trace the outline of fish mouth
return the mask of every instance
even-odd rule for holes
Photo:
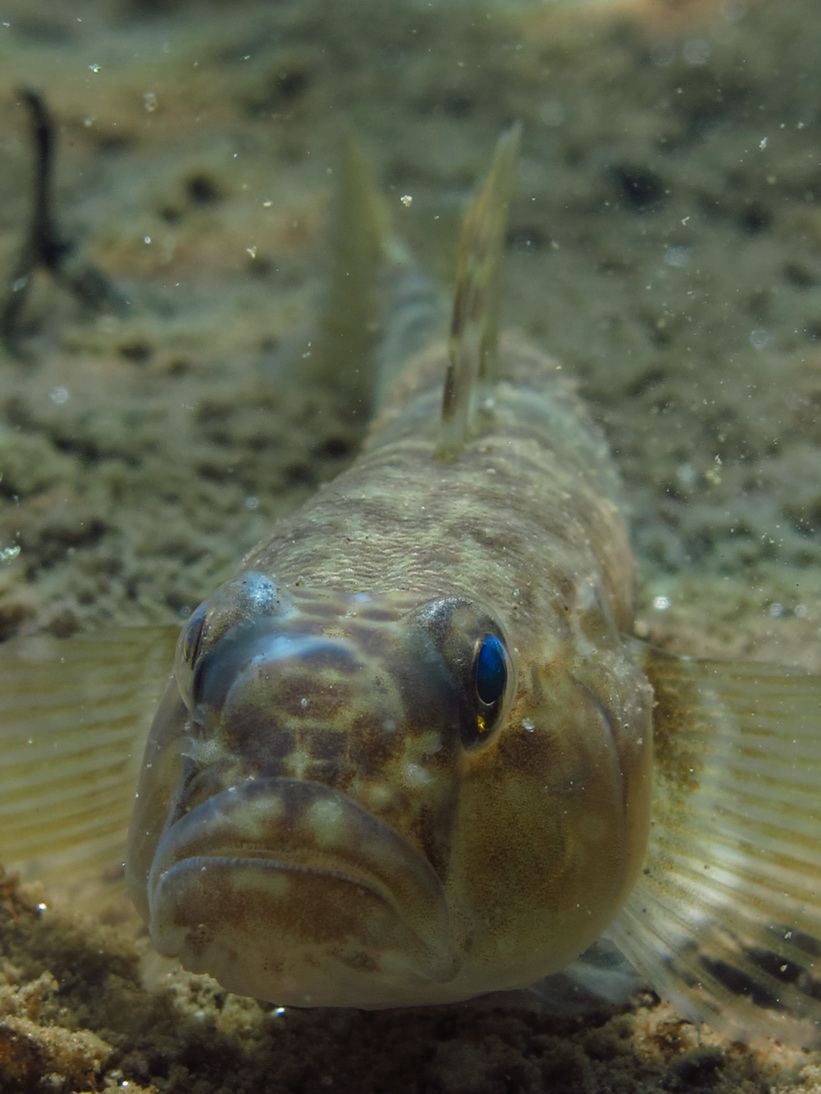
[[[227,989],[282,1005],[379,1007],[398,1006],[425,994],[425,985],[452,981],[459,969],[444,886],[428,861],[402,837],[343,792],[311,781],[275,777],[249,780],[216,793],[169,826],[159,844],[148,876],[149,926],[153,943],[162,954],[177,956],[189,971],[210,973]]]

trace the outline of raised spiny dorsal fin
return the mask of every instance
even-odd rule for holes
[[[457,272],[449,342],[449,363],[445,381],[437,454],[444,457],[453,456],[466,442],[476,404],[490,396],[490,389],[497,377],[498,286],[500,265],[504,246],[508,206],[522,126],[517,122],[504,132],[498,140],[490,170],[483,187],[470,203],[463,224],[458,251]],[[477,386],[484,399],[477,397]]]
[[[377,189],[369,165],[354,131],[343,124],[336,171],[337,181],[329,213],[329,266],[327,283],[316,328],[304,359],[303,373],[307,383],[332,384],[353,417],[364,418],[370,414],[374,391],[374,371],[373,348],[377,330],[373,322],[375,288],[379,270],[394,245],[389,235],[387,208]]]

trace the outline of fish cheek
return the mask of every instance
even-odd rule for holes
[[[459,835],[453,859],[452,886],[454,905],[460,905],[468,935],[464,945],[486,990],[524,985],[565,966],[599,936],[615,913],[624,881],[625,823],[622,780],[608,722],[599,703],[566,672],[555,672],[547,681],[545,692],[551,699],[522,715],[522,704],[515,705],[505,727],[489,748],[468,756],[456,830]]]

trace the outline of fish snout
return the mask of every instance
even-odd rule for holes
[[[151,939],[161,953],[179,958],[190,971],[211,973],[226,989],[284,1005],[383,1007],[399,1004],[431,984],[448,982],[458,974],[459,966],[443,884],[424,856],[387,825],[341,791],[317,783],[289,778],[256,778],[228,788],[200,803],[169,827],[159,843],[148,878]]]
[[[362,764],[367,759],[370,775],[382,774],[403,745],[400,728],[405,722],[405,704],[393,680],[378,662],[362,655],[354,641],[304,630],[287,632],[261,625],[227,637],[198,668],[192,699],[188,753],[197,771],[197,786],[186,788],[184,807],[188,809],[219,790],[249,778],[288,778],[324,783],[362,799],[350,786],[363,785]],[[395,809],[401,808],[402,794],[389,793],[390,779],[382,777],[363,780],[366,785],[378,785],[384,798],[391,797]]]
[[[230,712],[237,696],[258,693],[260,703],[275,701],[278,709],[294,702],[304,712],[308,702],[302,702],[308,691],[318,691],[317,682],[320,678],[325,691],[331,693],[362,668],[362,662],[352,642],[304,629],[287,629],[265,620],[230,632],[199,665],[195,674],[192,707],[214,711]]]

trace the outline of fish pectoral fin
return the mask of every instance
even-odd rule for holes
[[[620,1007],[626,1005],[636,993],[646,986],[644,981],[624,954],[605,936],[592,945],[562,971],[550,975],[534,984],[520,995],[529,995],[533,1004],[543,1012],[567,1015],[586,1013],[606,1007]]]
[[[78,870],[114,868],[122,863],[126,836],[147,731],[173,657],[178,631],[177,627],[120,628],[66,639],[42,636],[13,640],[0,646],[0,863],[49,883],[73,877]]]
[[[757,1032],[804,1045],[821,1041],[821,676],[765,664],[705,662],[676,658],[651,650],[645,654],[645,668],[656,692],[653,820],[644,872],[608,933],[656,989],[680,1011],[726,1032],[747,1037]]]
[[[497,378],[497,353],[499,276],[505,241],[508,209],[522,127],[518,122],[505,131],[498,140],[490,171],[482,188],[472,200],[465,215],[459,244],[455,289],[449,341],[449,365],[446,374],[437,454],[445,458],[455,455],[467,440],[475,407],[490,398]]]

